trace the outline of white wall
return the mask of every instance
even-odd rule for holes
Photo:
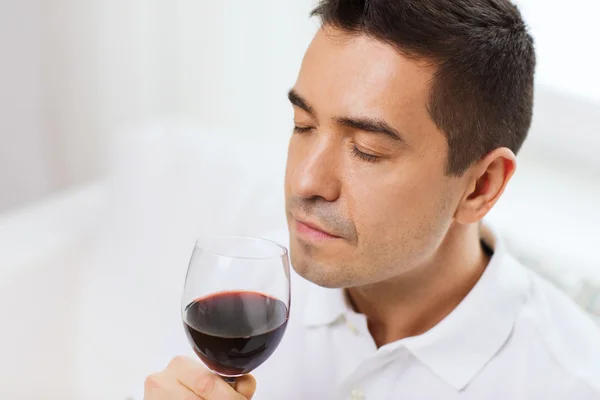
[[[160,101],[168,102],[160,86],[157,64],[160,56],[167,56],[156,49],[160,40],[157,30],[158,10],[154,16],[147,12],[155,2],[138,0],[124,1],[105,0],[101,1],[55,0],[43,2],[45,36],[44,43],[46,70],[47,103],[49,117],[46,134],[56,142],[56,150],[61,161],[61,169],[58,179],[62,187],[87,181],[103,174],[106,166],[106,151],[109,133],[123,123],[132,120],[147,118],[150,114],[164,109]]]
[[[40,25],[42,18],[40,7],[42,0],[32,0],[14,1],[0,0],[0,210],[38,197],[45,193],[53,183],[51,175],[54,160],[48,149],[50,145],[44,130],[46,123],[43,96],[42,74],[43,70],[41,31]]]
[[[560,164],[565,168],[571,168],[583,170],[587,173],[597,174],[600,183],[600,158],[596,157],[600,150],[600,70],[600,52],[597,51],[600,40],[600,25],[597,20],[600,13],[600,2],[593,0],[574,0],[567,2],[560,0],[517,0],[519,6],[535,40],[537,59],[536,79],[537,83],[533,124],[526,146],[527,152],[534,153],[537,158],[546,158],[553,168]]]
[[[600,101],[600,67],[600,52],[598,52],[598,42],[600,38],[600,27],[598,19],[600,12],[600,2],[592,0],[516,0],[528,24],[535,39],[538,60],[537,77],[537,82],[557,89],[562,92],[592,100]]]
[[[107,169],[106,152],[112,135],[122,126],[168,115],[175,115],[198,121],[204,126],[222,128],[233,135],[243,135],[248,126],[260,127],[265,136],[275,136],[282,129],[289,129],[290,111],[285,99],[285,92],[293,83],[304,50],[317,26],[307,18],[313,1],[305,0],[291,2],[271,1],[249,2],[237,0],[212,1],[202,0],[149,1],[145,0],[99,0],[82,2],[78,0],[1,0],[0,25],[2,57],[0,83],[2,87],[0,138],[5,145],[0,148],[0,210],[39,197],[47,192],[88,181],[102,175]]]

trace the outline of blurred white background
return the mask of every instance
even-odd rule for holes
[[[279,183],[265,183],[280,176],[293,117],[285,95],[294,82],[304,50],[318,26],[307,17],[315,2],[311,0],[119,0],[0,0],[0,287],[2,310],[17,327],[0,331],[0,398],[29,399],[106,398],[126,387],[127,370],[144,370],[122,361],[124,352],[146,361],[143,346],[157,346],[162,339],[127,337],[127,324],[136,305],[161,292],[164,296],[153,311],[165,317],[145,315],[149,324],[166,337],[167,325],[178,329],[176,298],[191,239],[205,228],[253,232],[270,225],[262,219],[264,209],[279,209]],[[518,174],[489,218],[507,238],[515,253],[534,268],[541,269],[591,311],[600,313],[600,291],[592,290],[600,279],[600,102],[599,3],[594,0],[522,0],[518,2],[536,40],[538,59],[535,117],[530,136],[519,158]],[[25,312],[39,312],[34,302],[42,298],[53,312],[36,321],[22,322]],[[42,325],[47,346],[32,352],[31,343],[39,339],[34,329]],[[97,378],[112,382],[104,392],[97,387]],[[38,385],[28,385],[33,372],[42,377]],[[234,202],[238,214],[227,215]],[[14,308],[27,298],[33,303]],[[20,381],[27,390],[16,393]],[[94,235],[104,240],[84,241]],[[150,283],[141,284],[141,272]]]
[[[198,120],[203,126],[228,128],[231,134],[243,134],[244,129],[261,126],[259,131],[265,138],[286,135],[289,125],[289,110],[284,90],[292,85],[303,52],[316,26],[307,17],[311,4],[307,0],[289,1],[179,1],[135,0],[128,1],[28,0],[0,0],[0,88],[0,211],[39,198],[47,193],[98,178],[107,168],[108,137],[123,125],[166,115],[177,115]]]

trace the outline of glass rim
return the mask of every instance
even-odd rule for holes
[[[220,235],[216,235],[199,238],[195,241],[195,248],[212,255],[233,259],[260,260],[265,260],[272,259],[276,257],[287,257],[288,253],[288,249],[283,245],[273,240],[262,237],[246,235],[228,234],[222,234]],[[268,256],[241,256],[226,254],[223,252],[212,250],[207,247],[207,242],[215,240],[226,240],[229,239],[241,239],[256,242],[265,242],[272,245],[280,251]]]

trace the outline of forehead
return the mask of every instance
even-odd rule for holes
[[[336,115],[361,115],[384,118],[389,120],[428,119],[427,105],[430,83],[434,70],[425,63],[406,57],[390,45],[364,35],[350,34],[325,26],[315,36],[305,55],[295,89],[313,105],[317,113]]]

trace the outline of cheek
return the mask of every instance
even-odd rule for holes
[[[386,179],[361,180],[364,184],[355,187],[348,201],[358,233],[360,242],[367,247],[377,242],[381,245],[401,247],[416,245],[424,240],[433,239],[437,236],[436,231],[443,230],[443,226],[447,225],[447,193],[443,190],[440,182],[434,178],[415,173],[402,176],[394,175]]]

